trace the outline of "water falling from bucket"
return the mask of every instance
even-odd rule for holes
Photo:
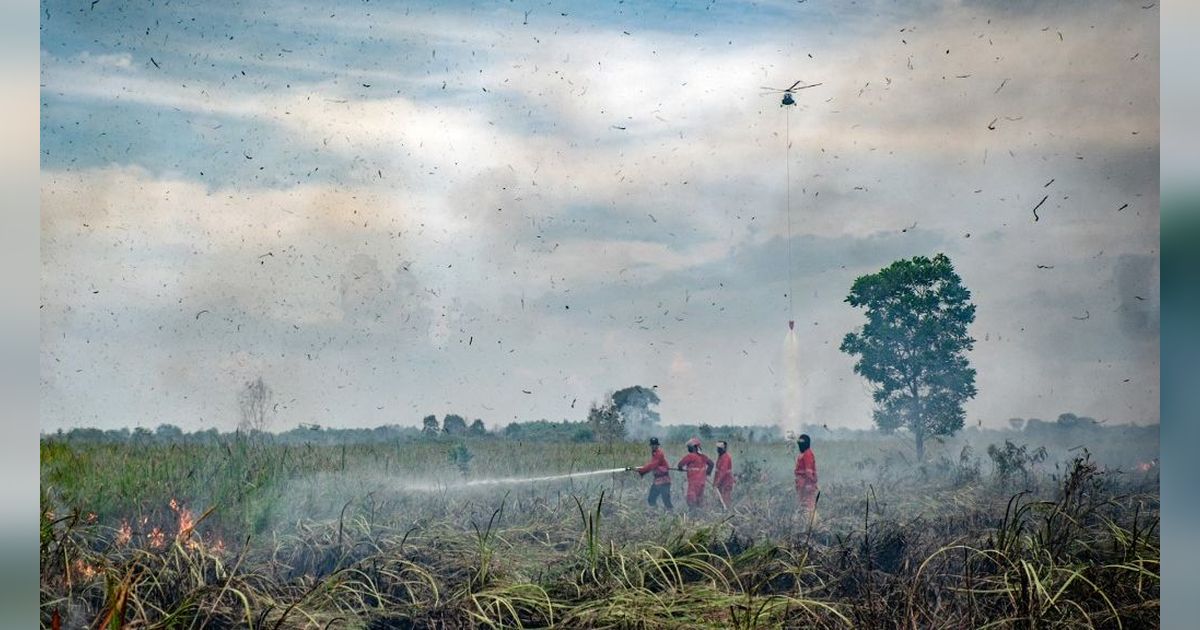
[[[790,326],[784,341],[783,363],[784,361],[783,372],[784,383],[783,392],[783,402],[784,423],[786,428],[795,429],[799,428],[801,416],[801,383],[800,360],[800,345],[798,335],[792,326]]]

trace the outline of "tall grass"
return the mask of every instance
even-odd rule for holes
[[[648,482],[628,473],[552,483],[429,493],[404,490],[406,479],[464,478],[444,441],[292,447],[232,439],[205,445],[65,444],[46,439],[42,445],[42,610],[46,627],[57,614],[70,627],[412,627],[761,628],[788,627],[1142,627],[1155,624],[1158,612],[1158,497],[1156,472],[1117,470],[1078,450],[1070,460],[1045,461],[1025,476],[996,476],[950,444],[923,468],[905,462],[884,444],[828,443],[816,447],[823,487],[816,517],[797,514],[790,477],[794,451],[781,444],[733,444],[740,477],[731,509],[665,514],[644,504]],[[540,475],[641,463],[647,454],[642,444],[556,444],[479,440],[466,443],[472,454],[469,478]]]

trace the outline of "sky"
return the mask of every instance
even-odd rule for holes
[[[238,388],[260,375],[273,391],[273,427],[418,425],[425,414],[457,413],[496,426],[518,420],[583,420],[590,404],[627,385],[656,387],[665,423],[778,425],[784,417],[860,429],[871,425],[870,389],[837,345],[864,317],[843,301],[853,280],[901,258],[946,252],[978,306],[971,359],[980,393],[966,407],[968,424],[1001,427],[1012,417],[1052,418],[1067,411],[1114,423],[1159,421],[1159,138],[1158,7],[1152,2],[709,2],[464,3],[130,2],[43,2],[41,25],[41,428],[158,426],[230,430],[238,424]],[[787,320],[796,319],[801,399],[798,415],[783,409]],[[797,81],[820,85],[797,92],[795,107],[781,107],[778,92]]]

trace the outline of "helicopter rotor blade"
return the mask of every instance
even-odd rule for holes
[[[765,86],[759,88],[763,90],[762,95],[773,94],[788,94],[793,93],[796,91],[815,87],[823,85],[823,83],[816,83],[805,85],[799,85],[804,82],[801,80],[794,83],[791,87],[784,89]]]

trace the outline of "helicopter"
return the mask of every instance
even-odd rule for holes
[[[795,101],[793,97],[795,91],[819,86],[823,83],[817,83],[802,85],[800,84],[806,83],[802,80],[798,80],[786,89],[767,87],[761,88],[767,91],[766,93],[782,93],[781,106],[788,106],[795,105]]]

